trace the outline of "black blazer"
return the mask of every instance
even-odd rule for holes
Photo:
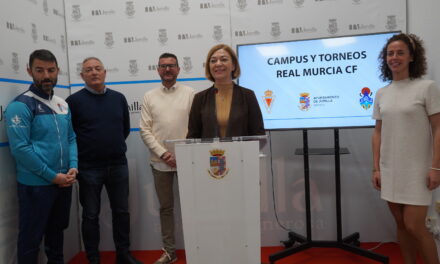
[[[226,137],[261,135],[265,135],[264,125],[261,112],[255,95],[253,91],[243,87],[234,84],[230,114],[226,133]],[[213,86],[196,94],[194,98],[190,112],[187,138],[211,138],[220,137],[216,113],[215,96],[217,89]]]

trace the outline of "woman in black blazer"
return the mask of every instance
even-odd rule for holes
[[[206,59],[205,70],[206,78],[215,83],[211,87],[196,94],[193,101],[190,113],[187,138],[223,138],[239,136],[264,135],[265,131],[261,112],[255,95],[253,91],[235,84],[232,80],[240,76],[240,68],[236,54],[228,45],[220,44],[213,47],[209,52]]]

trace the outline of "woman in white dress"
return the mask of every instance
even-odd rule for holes
[[[390,38],[379,56],[381,63],[381,79],[392,82],[377,92],[374,107],[373,117],[376,121],[372,142],[374,163],[372,181],[375,188],[381,191],[381,197],[388,202],[389,207],[397,226],[397,238],[400,245],[405,264],[415,264],[418,252],[426,264],[439,264],[435,241],[425,224],[428,208],[432,200],[432,190],[438,187],[440,183],[440,91],[433,81],[420,79],[426,72],[426,64],[425,51],[419,38],[412,34],[405,34],[401,33]]]

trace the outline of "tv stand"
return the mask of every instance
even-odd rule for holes
[[[348,149],[339,147],[339,128],[334,128],[334,148],[326,149],[314,149],[308,148],[308,137],[306,128],[303,131],[303,149],[296,150],[295,154],[303,155],[304,159],[305,196],[306,210],[306,226],[307,236],[305,237],[294,232],[288,232],[288,240],[282,242],[286,248],[280,252],[270,255],[269,258],[270,264],[274,264],[278,260],[282,259],[291,255],[307,249],[315,247],[336,248],[348,251],[361,256],[366,257],[385,264],[389,263],[389,257],[364,249],[360,248],[360,244],[359,240],[360,236],[358,232],[356,232],[342,239],[341,203],[340,172],[340,154],[349,154]],[[336,197],[337,239],[336,241],[316,241],[312,240],[311,220],[310,191],[309,162],[309,155],[334,155],[335,159],[335,175]]]

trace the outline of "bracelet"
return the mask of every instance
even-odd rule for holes
[[[373,173],[376,172],[380,172],[380,169],[373,169],[372,171]]]
[[[430,169],[438,171],[440,171],[440,168],[430,167]]]

